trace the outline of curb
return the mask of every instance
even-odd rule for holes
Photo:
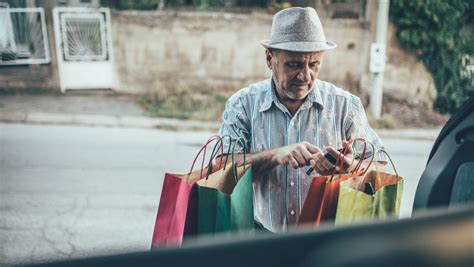
[[[102,126],[103,127],[120,127],[143,128],[153,129],[176,130],[183,130],[192,131],[205,130],[217,132],[221,124],[216,122],[181,120],[177,119],[159,118],[153,118],[141,116],[122,116],[104,115],[82,114],[66,114],[52,113],[32,112],[28,113],[20,112],[11,112],[9,113],[0,113],[0,122],[17,123],[47,124],[70,125]],[[441,128],[437,129],[398,129],[393,130],[383,129],[374,129],[379,136],[383,138],[398,139],[435,140],[439,134]]]
[[[426,140],[435,141],[438,136],[441,130],[441,128],[436,128],[438,129],[394,129],[390,130],[386,129],[375,129],[378,135],[384,138],[397,139],[407,139]]]
[[[192,121],[175,119],[159,118],[152,118],[140,116],[123,116],[103,115],[81,114],[68,114],[48,113],[35,112],[31,113],[0,113],[0,122],[17,123],[48,124],[71,125],[101,126],[104,127],[121,127],[142,128],[157,129],[180,130],[205,130],[218,131],[220,124],[215,122],[199,121]]]

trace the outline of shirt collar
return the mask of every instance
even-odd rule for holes
[[[278,104],[282,105],[280,101],[278,99],[274,88],[274,84],[271,76],[269,80],[269,85],[267,91],[267,96],[260,106],[259,112],[263,112],[269,110],[272,105],[272,103],[275,103],[275,105],[279,105]],[[315,104],[317,104],[322,110],[324,107],[320,91],[318,90],[319,80],[317,80],[314,85],[312,90],[308,95],[306,100],[300,108],[305,109],[309,108]]]
[[[319,80],[316,80],[316,81],[313,86],[313,90],[308,95],[308,101],[305,101],[304,105],[303,103],[303,106],[308,105],[307,108],[314,105],[314,104],[318,105],[319,108],[323,109],[324,107],[322,99],[320,90],[319,89],[321,85]]]
[[[272,75],[268,81],[268,82],[266,95],[260,106],[259,112],[263,112],[269,110],[272,105],[272,103],[278,103],[279,101],[277,97],[275,92],[274,87]]]

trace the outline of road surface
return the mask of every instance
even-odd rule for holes
[[[0,124],[0,245],[0,264],[7,264],[108,254],[120,252],[143,251],[149,248],[164,172],[186,172],[200,144],[210,136],[211,132],[180,132],[139,129],[38,125]],[[399,173],[406,181],[401,214],[405,217],[410,216],[415,189],[433,142],[425,140],[384,139],[387,150],[391,154]]]

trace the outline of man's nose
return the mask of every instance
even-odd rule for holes
[[[306,83],[310,81],[311,79],[310,67],[306,66],[299,71],[297,76],[298,80],[299,80]]]

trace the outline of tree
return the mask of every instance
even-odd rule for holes
[[[443,113],[454,113],[469,97],[474,95],[474,88],[472,79],[461,75],[463,67],[462,60],[466,55],[472,55],[474,46],[472,30],[466,34],[461,34],[461,30],[467,26],[472,27],[474,8],[474,1],[454,0],[450,1],[438,0],[400,0],[391,2],[390,11],[390,18],[397,27],[397,38],[401,46],[415,53],[424,63],[427,68],[432,74],[438,94],[434,104],[435,109]]]

